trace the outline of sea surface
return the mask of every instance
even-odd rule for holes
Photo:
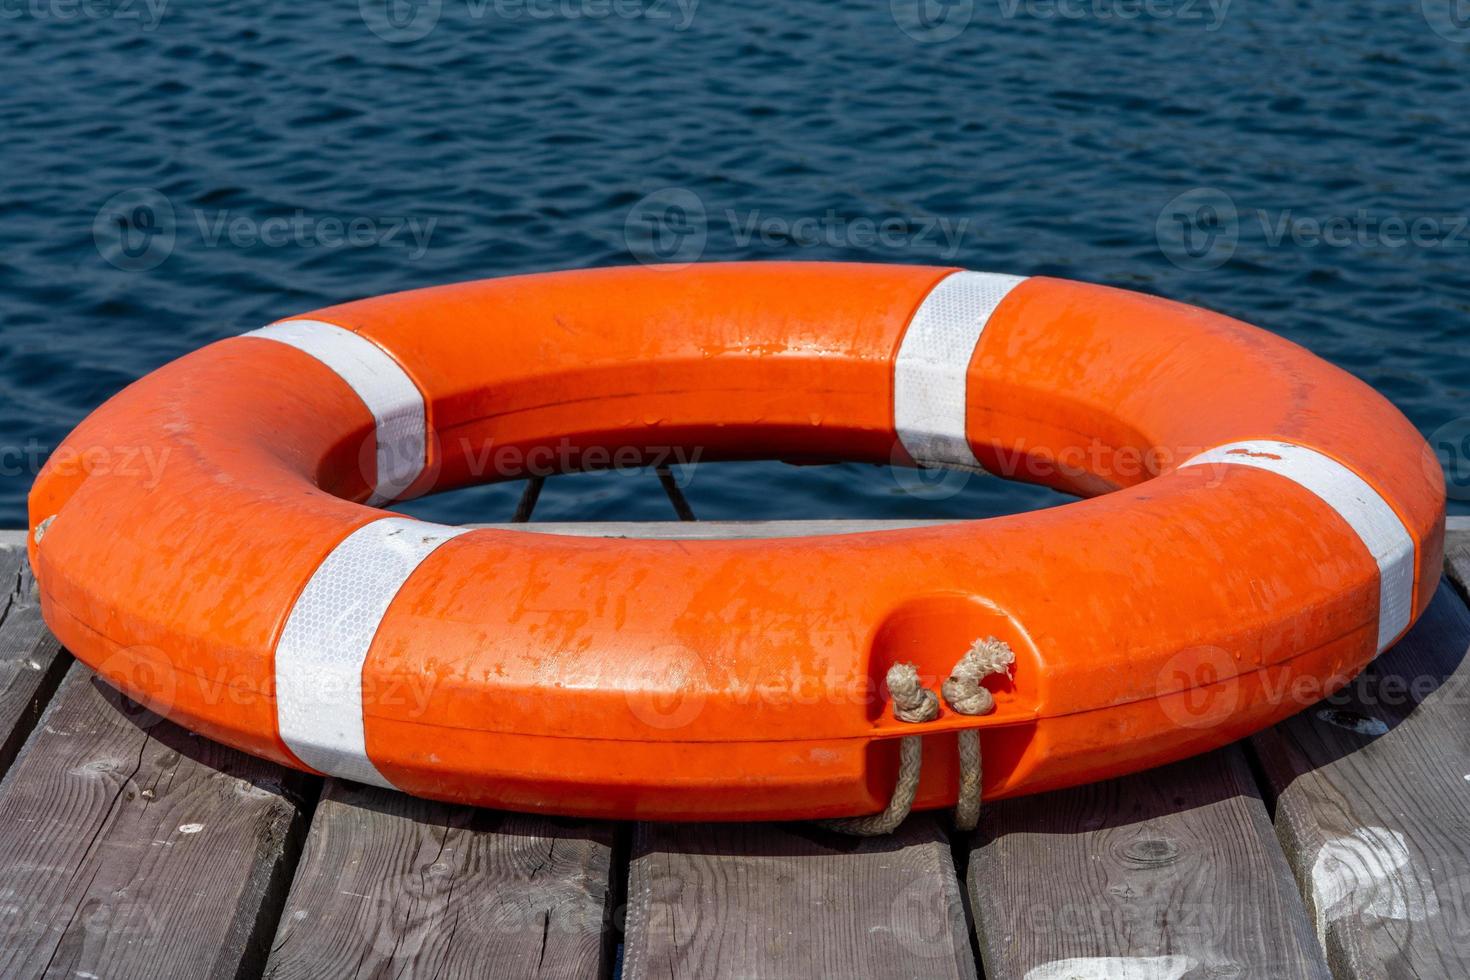
[[[846,260],[933,264],[1070,277],[1137,289],[1220,310],[1285,335],[1374,385],[1430,437],[1450,473],[1451,512],[1470,512],[1470,21],[1452,0],[879,0],[797,3],[714,0],[300,0],[6,0],[0,17],[0,527],[24,525],[26,491],[40,462],[84,415],[137,377],[196,347],[282,317],[352,298],[462,279],[670,258]],[[872,466],[793,467],[777,463],[703,465],[679,474],[693,509],[702,519],[992,515],[1061,503],[1050,491],[978,477],[936,485]],[[666,519],[672,511],[650,472],[576,475],[550,480],[536,519]],[[407,511],[448,522],[508,520],[521,488],[509,483],[418,500]]]

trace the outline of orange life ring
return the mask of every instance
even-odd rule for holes
[[[207,346],[141,379],[88,417],[49,460],[30,494],[31,552],[47,622],[66,646],[143,705],[216,739],[279,762],[456,802],[580,815],[674,819],[823,817],[874,812],[893,793],[900,737],[922,735],[921,809],[956,802],[957,730],[980,730],[986,796],[1001,797],[1113,776],[1215,747],[1274,722],[1341,685],[1408,628],[1439,581],[1445,508],[1442,473],[1418,431],[1371,388],[1289,342],[1227,317],[1149,296],[1089,284],[922,267],[763,263],[592,270],[516,277],[409,292],[340,305]],[[382,501],[522,474],[535,449],[555,445],[580,460],[645,463],[665,446],[699,447],[703,458],[835,459],[977,467],[1091,498],[1038,513],[894,531],[762,540],[618,540],[438,526],[377,510]],[[909,661],[935,690],[971,642],[990,635],[1015,650],[1014,674],[989,679],[997,710],[906,724],[892,717],[883,680],[889,666]]]

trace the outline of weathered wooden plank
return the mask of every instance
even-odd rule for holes
[[[80,664],[74,664],[0,788],[0,853],[6,856],[0,883],[0,977],[232,977],[259,971],[305,826],[293,797],[306,779],[188,733],[148,712],[124,710],[122,701]]]
[[[810,827],[756,824],[640,824],[635,830],[628,889],[624,976],[630,980],[652,977],[756,977],[973,978],[975,967],[949,842],[938,817],[915,814],[890,838],[852,839]]]
[[[986,806],[971,849],[968,884],[985,975],[992,980],[1112,980],[1123,977],[1145,980],[1202,980],[1207,977],[1328,978],[1327,968],[1242,752],[1234,746],[1205,756],[1128,777]]]
[[[1447,533],[1445,545],[1445,557],[1448,575],[1456,584],[1465,598],[1470,602],[1470,517],[1451,517],[1447,522]]]
[[[395,978],[544,977],[589,977],[605,973],[610,965],[613,930],[611,905],[613,825],[513,814],[433,803],[362,785],[328,779],[276,936],[265,975],[273,979],[390,976]]]
[[[951,520],[883,520],[706,521],[602,522],[541,522],[470,525],[479,528],[489,528],[522,532],[586,536],[692,540],[742,538],[769,538],[861,533],[956,523]]]
[[[7,771],[59,683],[71,659],[60,647],[41,619],[35,582],[30,572],[22,535],[8,535],[0,544],[0,777]]]
[[[1465,709],[1470,682],[1470,613],[1448,586],[1441,586],[1428,612],[1402,642],[1378,658],[1364,674],[1342,692],[1253,739],[1276,803],[1276,828],[1315,921],[1333,971],[1340,979],[1397,976],[1461,978],[1470,975],[1470,713]]]

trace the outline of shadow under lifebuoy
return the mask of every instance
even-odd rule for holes
[[[1263,789],[1271,806],[1295,779],[1353,756],[1379,740],[1423,739],[1426,744],[1458,745],[1462,736],[1470,733],[1470,666],[1470,609],[1448,582],[1441,582],[1427,610],[1401,641],[1378,657],[1341,690],[1253,737],[1249,742],[1262,776]]]

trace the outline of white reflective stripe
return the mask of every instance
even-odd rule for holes
[[[316,569],[289,614],[274,653],[278,726],[282,740],[299,759],[322,773],[393,788],[366,756],[362,672],[370,646],[392,601],[419,564],[441,544],[469,530],[393,516],[367,524],[346,537]]]
[[[377,506],[398,498],[422,472],[426,464],[426,410],[422,393],[400,365],[374,342],[340,326],[313,320],[293,320],[272,324],[243,335],[274,340],[302,350],[332,369],[354,390],[376,420],[376,469],[373,493],[367,504]]]
[[[1379,493],[1349,468],[1320,452],[1291,443],[1256,439],[1219,446],[1187,461],[1184,467],[1212,464],[1244,465],[1277,473],[1305,487],[1338,512],[1353,529],[1376,561],[1380,572],[1378,651],[1383,652],[1408,626],[1412,615],[1416,561],[1414,540],[1403,522]]]
[[[951,274],[939,282],[920,305],[907,328],[894,362],[894,418],[898,438],[911,457],[919,463],[980,468],[970,447],[966,427],[966,385],[968,369],[980,336],[998,305],[1025,277],[1001,274],[963,271]]]

